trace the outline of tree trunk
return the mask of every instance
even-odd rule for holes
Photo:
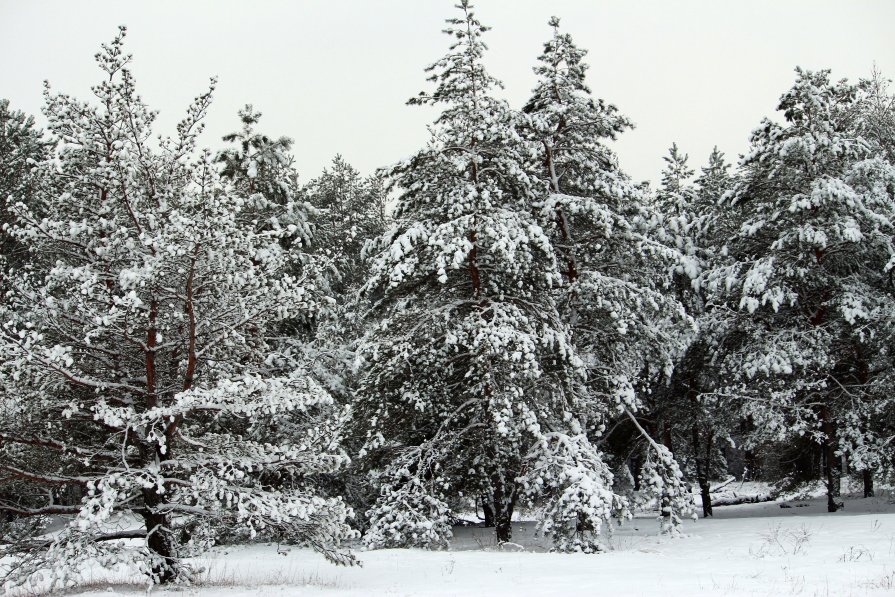
[[[858,370],[859,374],[858,379],[862,386],[866,386],[870,377],[870,372],[868,360],[863,357],[861,345],[857,343],[856,348],[856,352],[858,363]],[[871,468],[865,466],[862,470],[863,492],[864,498],[874,497],[873,472]],[[862,432],[867,432],[867,422],[862,427]]]
[[[670,427],[667,423],[663,423],[662,443],[669,451],[673,453],[672,435]]]
[[[512,530],[511,521],[515,503],[515,492],[512,487],[512,483],[506,483],[499,472],[494,485],[494,512],[496,536],[498,543],[503,543],[511,541],[512,536]]]
[[[511,541],[512,535],[512,531],[511,520],[514,507],[514,504],[508,504],[507,507],[498,512],[496,516],[496,522],[495,526],[496,532],[496,536],[498,543],[503,543]]]
[[[704,505],[708,503],[708,509],[707,516],[713,516],[710,481],[712,477],[712,455],[714,435],[713,431],[710,431],[708,436],[705,457],[704,472],[705,480],[705,484],[702,488],[703,501]]]
[[[835,473],[837,469],[835,462],[833,446],[833,425],[830,419],[827,407],[823,406],[821,409],[822,430],[824,435],[823,444],[823,472],[826,483],[828,512],[836,512],[839,508],[834,498],[838,495],[838,479]]]
[[[847,464],[844,456],[836,458],[834,454],[833,466],[834,486],[834,497],[840,497],[842,490],[842,477],[847,474]]]
[[[667,423],[662,423],[663,432],[661,437],[662,443],[669,452],[673,454],[672,443],[672,437],[670,429]],[[660,501],[661,514],[663,518],[670,518],[672,509],[670,499],[664,495],[665,491],[663,489],[663,496]]]
[[[865,468],[862,472],[863,488],[863,492],[864,498],[874,497],[873,475],[870,469]]]
[[[698,425],[693,425],[692,430],[692,436],[693,452],[695,456],[695,460],[697,481],[700,489],[703,513],[703,518],[713,516],[710,489],[708,463],[709,454],[711,449],[711,438],[709,438],[705,457],[700,455],[700,446]]]
[[[631,471],[631,475],[633,479],[633,491],[638,492],[641,490],[640,475],[642,464],[642,459],[638,454],[636,454],[631,456],[629,470]]]
[[[145,509],[141,512],[147,532],[147,546],[154,557],[151,570],[153,582],[157,584],[167,584],[176,578],[178,571],[178,562],[176,550],[176,541],[171,531],[169,516],[155,511],[156,508],[162,501],[155,488],[143,489]]]
[[[481,499],[484,519],[484,527],[489,528],[495,527],[495,512],[493,504],[487,496],[483,496]]]
[[[744,481],[754,481],[759,479],[757,458],[752,450],[746,450],[744,454],[745,466],[745,470],[743,475]]]

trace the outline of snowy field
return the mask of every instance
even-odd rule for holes
[[[464,595],[556,595],[769,596],[784,595],[824,596],[895,595],[895,498],[888,496],[865,499],[845,499],[845,509],[835,514],[826,513],[823,499],[788,500],[784,509],[776,502],[719,507],[714,518],[685,523],[685,536],[678,538],[656,537],[657,521],[648,517],[632,520],[610,539],[611,552],[598,555],[572,555],[545,553],[543,540],[534,536],[533,524],[521,521],[514,525],[514,538],[522,551],[500,552],[494,546],[493,529],[458,528],[451,551],[384,550],[359,553],[364,566],[349,569],[332,566],[310,550],[264,545],[217,548],[201,560],[206,569],[201,586],[182,589],[153,590],[151,594],[243,597],[267,595],[357,596]],[[96,574],[87,587],[70,590],[68,594],[89,596],[134,595],[146,592],[134,579]]]

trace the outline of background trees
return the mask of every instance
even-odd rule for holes
[[[715,399],[713,392],[718,373],[713,363],[717,350],[713,343],[713,331],[717,329],[708,308],[703,276],[724,261],[718,248],[727,240],[728,224],[715,207],[732,182],[722,153],[715,147],[699,177],[693,180],[694,171],[688,165],[688,158],[674,143],[663,159],[666,163],[655,199],[659,213],[661,238],[681,252],[686,262],[675,268],[669,290],[677,297],[686,313],[695,322],[695,333],[689,337],[686,347],[679,355],[670,374],[659,376],[651,390],[650,405],[657,435],[683,466],[689,480],[699,486],[704,517],[712,515],[710,480],[726,474],[726,465],[718,447],[730,441],[730,432],[740,421]]]
[[[17,243],[6,227],[11,221],[9,208],[11,200],[20,201],[30,205],[39,181],[35,175],[38,163],[44,159],[47,148],[40,131],[35,125],[34,118],[10,107],[9,100],[0,99],[0,257],[10,266],[21,265],[26,248]]]
[[[294,142],[291,138],[283,136],[276,138],[257,132],[256,128],[262,115],[251,105],[247,105],[239,111],[239,118],[243,126],[241,130],[224,136],[222,140],[230,145],[215,155],[215,160],[221,167],[220,172],[221,176],[234,182],[235,186],[244,194],[248,196],[257,193],[263,195],[267,200],[280,205],[284,205],[295,200],[298,190],[298,174],[293,165],[293,160],[289,152]]]
[[[304,189],[308,202],[318,210],[313,222],[315,229],[315,244],[317,249],[332,259],[331,274],[333,293],[338,296],[341,303],[349,302],[366,279],[367,267],[361,256],[366,242],[378,237],[386,231],[388,220],[386,213],[386,192],[382,179],[378,176],[364,177],[338,154],[333,158],[331,166],[310,182]]]

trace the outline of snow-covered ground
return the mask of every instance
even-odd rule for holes
[[[788,500],[784,509],[779,501],[716,508],[715,518],[685,523],[685,536],[678,538],[656,537],[657,521],[647,517],[635,519],[614,533],[607,554],[587,555],[545,553],[543,540],[535,536],[532,523],[520,522],[514,525],[514,539],[524,551],[500,552],[494,546],[493,529],[458,527],[451,551],[391,550],[360,552],[363,567],[343,568],[332,566],[310,550],[261,545],[217,548],[201,560],[206,569],[203,585],[184,589],[152,590],[152,594],[240,597],[270,595],[354,596],[457,595],[565,595],[654,595],[669,596],[784,595],[824,596],[895,595],[895,505],[891,496],[866,499],[845,499],[845,509],[835,514],[826,513],[824,499]],[[135,595],[146,591],[131,578],[113,578],[97,573],[92,584],[69,593],[86,596]]]

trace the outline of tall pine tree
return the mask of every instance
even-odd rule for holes
[[[63,585],[85,574],[91,561],[106,566],[131,565],[159,584],[182,578],[187,568],[183,558],[228,535],[263,536],[309,544],[337,562],[350,563],[354,557],[339,550],[339,539],[352,535],[344,520],[350,512],[341,499],[319,496],[316,475],[333,472],[346,460],[336,444],[327,411],[333,399],[278,342],[281,322],[315,311],[322,300],[313,283],[293,267],[299,255],[303,213],[290,202],[280,205],[260,192],[250,196],[220,178],[209,153],[197,150],[196,142],[211,99],[211,90],[195,99],[173,137],[152,144],[155,115],[139,98],[123,47],[124,29],[96,57],[105,79],[94,88],[94,104],[46,91],[46,115],[57,152],[38,166],[47,183],[31,204],[14,203],[12,235],[32,253],[27,267],[9,274],[11,288],[0,312],[0,495],[8,495],[3,486],[16,482],[22,489],[0,507],[21,517],[68,516],[68,524],[49,538],[31,535],[0,542],[0,556],[15,558],[4,580],[17,585],[40,573]],[[79,488],[84,499],[57,503],[60,488]],[[292,430],[287,441],[271,444],[270,437],[285,426]],[[119,540],[138,539],[135,547]]]
[[[856,469],[873,471],[883,448],[870,423],[891,408],[891,398],[871,391],[873,379],[889,369],[886,340],[892,336],[889,314],[895,308],[887,271],[892,267],[893,202],[895,171],[874,146],[857,133],[855,113],[856,88],[843,81],[831,83],[828,71],[811,72],[798,69],[794,86],[781,97],[779,108],[786,119],[781,125],[766,118],[752,134],[752,149],[741,161],[742,176],[723,202],[738,224],[722,251],[730,257],[708,274],[718,315],[727,314],[717,327],[724,330],[722,379],[728,380],[727,394],[738,399],[740,412],[754,423],[752,442],[809,435],[821,449],[830,512],[837,509],[840,455],[847,455]]]
[[[25,257],[25,248],[12,237],[7,227],[12,221],[8,208],[15,202],[23,202],[30,205],[39,185],[37,164],[44,159],[47,152],[47,144],[42,138],[42,133],[35,125],[34,118],[20,111],[11,109],[9,101],[5,99],[0,99],[0,268],[4,260],[11,265],[19,265]]]
[[[642,398],[635,391],[646,371],[648,377],[671,368],[687,340],[688,322],[679,302],[665,289],[672,268],[687,263],[679,251],[663,242],[656,226],[657,214],[645,200],[645,193],[620,169],[616,155],[607,144],[632,125],[614,106],[592,96],[584,77],[589,66],[584,62],[586,51],[577,47],[569,34],[561,33],[557,17],[549,21],[553,31],[534,70],[539,80],[524,108],[520,131],[531,147],[527,164],[532,176],[543,180],[544,193],[535,204],[535,213],[562,259],[563,287],[555,292],[561,316],[569,325],[587,373],[587,397],[579,403],[577,415],[584,425],[586,442],[602,441],[601,434],[617,417],[632,418],[642,407]],[[666,462],[658,468],[669,472],[661,491],[681,497],[686,492],[676,473],[677,466],[651,438],[641,435],[642,426],[628,426],[646,449],[649,465]],[[673,508],[686,511],[685,501],[675,501]],[[602,480],[611,487],[611,476]]]
[[[428,69],[436,89],[409,102],[443,106],[428,146],[388,172],[388,180],[399,193],[394,229],[382,238],[366,290],[373,302],[371,313],[378,318],[361,348],[367,371],[355,409],[356,420],[367,427],[366,458],[380,472],[381,497],[372,511],[367,543],[374,546],[405,544],[441,546],[450,538],[450,505],[462,498],[481,499],[492,509],[498,542],[511,539],[511,518],[519,497],[539,495],[563,475],[583,482],[566,490],[565,530],[573,543],[579,529],[599,527],[600,520],[578,520],[578,513],[603,512],[606,518],[623,507],[607,488],[612,475],[583,437],[584,371],[553,297],[564,271],[534,208],[548,189],[526,170],[526,147],[519,138],[517,117],[504,102],[490,95],[501,84],[484,70],[482,36],[487,30],[475,17],[467,0],[461,1],[459,18],[449,19],[446,33],[455,40],[448,54]]]

